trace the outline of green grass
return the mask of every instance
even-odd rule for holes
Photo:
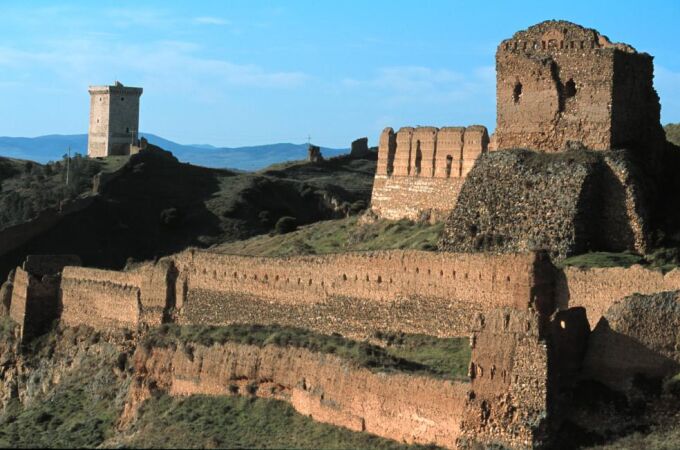
[[[627,268],[636,264],[646,267],[650,269],[659,270],[665,273],[680,266],[680,249],[676,248],[659,248],[648,254],[643,256],[628,252],[615,253],[611,252],[592,252],[573,256],[565,259],[558,264],[561,268],[571,266],[582,268],[597,268],[620,267]]]
[[[137,419],[128,430],[117,430],[116,424],[126,399],[131,378],[130,358],[122,358],[121,347],[108,342],[104,335],[86,327],[61,329],[57,328],[34,341],[23,356],[27,377],[20,380],[25,389],[32,389],[30,400],[24,405],[14,398],[0,415],[0,447],[92,448],[96,447],[193,448],[289,448],[312,449],[374,448],[387,449],[428,448],[432,447],[408,446],[372,435],[316,422],[298,413],[284,401],[246,397],[219,397],[205,396],[173,397],[163,394],[154,397],[143,404]],[[335,352],[331,347],[354,354],[374,358],[373,346],[365,343],[351,343],[337,336],[319,337],[302,331],[273,327],[226,327],[220,328],[167,326],[152,333],[151,341],[212,343],[229,339],[289,345],[323,346],[324,351]],[[124,372],[127,376],[115,375],[114,368]]]
[[[452,375],[463,380],[467,375],[471,354],[471,347],[467,338],[439,338],[425,335],[397,333],[376,333],[375,337],[385,345],[388,353],[392,356],[424,365],[441,376]]]
[[[237,324],[226,326],[187,325],[183,326],[166,324],[150,331],[143,344],[149,347],[167,347],[193,343],[207,346],[229,342],[261,346],[272,345],[287,347],[305,348],[311,351],[336,355],[357,365],[381,372],[403,372],[427,375],[448,379],[466,380],[470,354],[468,338],[454,338],[444,339],[415,335],[375,335],[378,339],[386,341],[387,347],[351,340],[336,334],[325,335],[302,329],[273,325],[245,325]]]
[[[629,267],[635,264],[644,264],[646,260],[642,256],[630,253],[595,252],[588,253],[574,256],[565,259],[559,264],[563,267],[572,266],[582,268],[611,267]]]
[[[407,220],[391,221],[381,220],[368,224],[359,224],[357,216],[351,218],[324,221],[305,226],[294,232],[281,235],[263,235],[240,241],[224,244],[215,248],[216,251],[233,254],[265,256],[284,256],[306,254],[323,254],[352,251],[361,251],[395,249],[435,250],[444,224],[417,223]]]
[[[175,398],[164,395],[147,401],[142,407],[140,417],[133,429],[131,437],[120,442],[126,447],[159,448],[273,448],[324,449],[398,449],[435,448],[431,447],[409,446],[368,434],[353,432],[342,428],[316,422],[309,418],[299,414],[289,405],[281,401],[250,398],[195,396]]]

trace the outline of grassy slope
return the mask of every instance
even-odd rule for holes
[[[408,446],[365,433],[357,433],[341,428],[316,422],[295,412],[291,406],[281,401],[246,398],[196,396],[185,398],[162,396],[151,400],[144,405],[141,416],[133,429],[134,434],[121,442],[125,447],[160,448],[287,448],[310,449],[320,448],[329,449],[390,449],[425,448],[418,446]]]
[[[680,266],[680,249],[676,248],[660,248],[647,255],[639,255],[628,252],[615,253],[607,252],[592,252],[567,258],[559,263],[560,267],[574,266],[579,268],[612,267],[629,267],[636,264],[652,269],[666,272],[674,269]]]
[[[341,252],[392,249],[416,249],[431,250],[435,249],[444,224],[416,223],[408,220],[392,221],[381,220],[368,224],[359,224],[357,216],[345,219],[329,220],[302,227],[297,231],[281,235],[261,235],[246,240],[223,244],[214,249],[226,253],[247,255],[276,256],[303,254],[321,254]]]

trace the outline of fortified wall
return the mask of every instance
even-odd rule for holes
[[[301,412],[320,420],[401,440],[462,448],[503,443],[511,448],[526,448],[544,441],[559,418],[558,387],[571,383],[580,367],[589,330],[585,311],[592,325],[619,299],[634,292],[680,289],[680,276],[676,270],[665,275],[638,267],[626,269],[555,269],[545,253],[491,255],[396,251],[282,258],[243,257],[192,249],[124,272],[34,263],[24,265],[28,269],[61,270],[61,277],[37,277],[17,267],[10,315],[26,329],[41,322],[46,305],[59,305],[50,320],[59,317],[66,326],[88,325],[101,330],[120,328],[136,329],[166,323],[223,325],[237,323],[292,325],[326,334],[337,333],[356,339],[371,339],[376,331],[418,333],[443,337],[469,336],[472,349],[468,383],[452,383],[443,388],[439,381],[397,376],[386,376],[351,367],[334,372],[346,374],[343,383],[316,378],[306,370],[320,364],[330,368],[342,363],[328,356],[304,354],[294,361],[270,357],[301,351],[232,345],[192,349],[193,359],[183,350],[151,350],[139,363],[153,369],[139,372],[149,385],[176,395],[208,393],[231,395],[231,384],[256,383],[259,395],[285,399]],[[419,426],[402,413],[406,410],[419,411]],[[447,402],[421,402],[448,392]],[[272,361],[252,371],[248,361]],[[416,380],[418,389],[404,388]],[[379,407],[359,400],[369,398]]]
[[[338,333],[358,339],[370,338],[375,331],[420,333],[444,337],[468,335],[478,314],[499,307],[526,308],[551,301],[551,265],[546,256],[540,253],[502,256],[402,251],[339,254],[326,256],[280,258],[265,258],[234,256],[201,251],[188,251],[176,255],[174,260],[178,270],[176,312],[179,323],[222,325],[233,323],[275,323],[307,328],[324,333]]]
[[[435,220],[443,218],[455,205],[457,196],[467,175],[480,155],[488,150],[489,138],[486,128],[482,126],[446,127],[439,129],[432,127],[402,128],[395,134],[392,128],[387,128],[381,133],[378,155],[378,162],[371,201],[371,208],[378,216],[389,219],[409,218],[414,219],[429,218]]]

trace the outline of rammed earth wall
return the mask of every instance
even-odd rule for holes
[[[355,431],[364,431],[407,443],[435,444],[455,449],[466,396],[471,384],[415,375],[377,373],[351,364],[334,355],[315,353],[299,348],[284,348],[271,345],[263,347],[227,343],[208,347],[193,344],[188,348],[153,348],[149,351],[140,348],[135,356],[135,373],[139,374],[131,398],[141,401],[158,389],[173,395],[205,394],[210,395],[253,395],[287,401],[299,412],[316,420],[345,427]]]
[[[395,251],[284,258],[266,258],[225,255],[197,250],[180,253],[173,258],[179,273],[176,286],[178,319],[183,323],[223,324],[240,322],[277,323],[307,327],[323,332],[337,332],[356,337],[366,337],[377,330],[401,331],[446,336],[459,336],[470,332],[470,325],[477,314],[498,307],[526,308],[547,295],[539,287],[553,281],[542,272],[549,261],[536,254],[510,254],[501,256],[410,251]]]

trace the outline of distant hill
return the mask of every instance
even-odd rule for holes
[[[243,170],[258,170],[278,162],[307,159],[307,144],[279,143],[255,146],[230,148],[199,144],[183,145],[149,133],[141,133],[151,143],[170,151],[181,161],[206,167],[219,168],[229,168]],[[48,135],[31,138],[17,137],[0,137],[0,156],[37,161],[41,163],[59,160],[66,152],[70,145],[72,153],[87,154],[87,135],[82,133],[77,135]],[[336,149],[322,147],[322,154],[327,157],[348,153],[348,149]]]

